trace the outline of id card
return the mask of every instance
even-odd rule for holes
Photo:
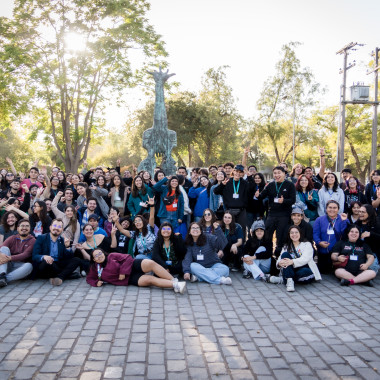
[[[173,208],[177,208],[177,203],[173,203],[172,206]]]
[[[327,229],[327,234],[330,235],[334,235],[334,230],[332,229]]]
[[[356,255],[350,255],[350,261],[358,261],[358,256]]]
[[[233,197],[234,199],[238,199],[239,198],[239,194],[235,193],[234,192]]]
[[[139,206],[144,207],[146,207],[146,203],[145,202],[141,202],[140,201]]]
[[[202,254],[198,254],[197,257],[198,262],[199,260],[202,261],[204,260],[204,255]]]
[[[124,247],[125,246],[125,242],[121,242],[117,245],[119,245],[119,247]]]
[[[167,260],[166,263],[166,265],[170,266],[171,264],[172,266],[172,261],[171,260]]]
[[[278,203],[279,202],[279,198],[277,197],[274,198],[274,203]]]

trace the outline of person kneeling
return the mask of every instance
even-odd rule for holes
[[[375,258],[369,246],[360,239],[360,233],[357,225],[349,225],[346,232],[347,238],[337,242],[333,248],[331,256],[335,270],[335,275],[338,279],[342,279],[340,285],[345,286],[361,283],[366,283],[370,286],[373,286],[371,280],[376,277],[376,272],[368,268],[373,264]]]
[[[295,282],[305,284],[310,283],[315,280],[321,280],[321,275],[313,259],[313,248],[310,242],[305,240],[299,227],[297,226],[291,226],[288,232],[285,245],[276,264],[278,268],[282,270],[282,278],[273,276],[269,278],[271,283],[278,283],[285,282],[288,293],[295,291],[294,284]]]
[[[94,287],[100,287],[105,283],[109,283],[118,286],[124,286],[133,285],[142,287],[155,286],[162,288],[173,288],[175,292],[183,294],[186,288],[186,282],[179,282],[161,266],[152,260],[148,259],[133,259],[129,254],[111,253],[107,256],[102,249],[96,249],[90,253],[90,259],[91,263],[89,272],[86,279],[88,284]],[[157,277],[147,274],[152,271]]]

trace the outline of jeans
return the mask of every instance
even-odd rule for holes
[[[215,263],[211,268],[206,268],[202,265],[198,263],[194,262],[190,266],[190,270],[192,274],[198,277],[200,281],[204,281],[213,284],[220,284],[221,277],[227,277],[229,274],[229,268],[225,265],[221,263]]]
[[[308,265],[304,265],[304,266],[296,268],[292,266],[288,266],[287,268],[282,268],[282,272],[284,281],[286,284],[287,279],[290,278],[294,279],[294,282],[299,283],[307,284],[312,282],[315,278],[313,273],[309,267]],[[281,255],[281,258],[287,258],[292,259],[291,255],[289,253],[285,252]]]
[[[368,269],[375,271],[376,275],[378,273],[379,269],[379,262],[377,257],[375,254],[375,258],[373,263]]]
[[[7,282],[19,280],[24,278],[28,276],[32,272],[33,268],[32,263],[16,262],[11,261],[7,263],[0,265],[0,273],[5,273]],[[0,253],[5,254],[3,255],[12,256],[8,247],[0,247]]]
[[[271,257],[267,259],[261,260],[257,259],[252,262],[254,263],[250,265],[246,263],[243,263],[244,269],[245,269],[252,273],[253,277],[253,278],[257,279],[256,278],[261,276],[270,272],[271,264]]]
[[[165,223],[163,222],[168,222],[171,224],[173,228],[176,228],[178,225],[178,212],[176,211],[173,212],[167,211],[167,213],[166,217],[164,217],[160,218],[160,224]]]
[[[135,259],[141,259],[139,260],[147,259],[151,260],[152,258],[152,253],[151,253],[147,255],[143,254],[139,254],[135,256]]]

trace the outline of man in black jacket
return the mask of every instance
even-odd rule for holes
[[[288,229],[292,207],[296,200],[296,192],[294,184],[291,182],[286,180],[286,173],[284,167],[278,166],[273,169],[274,181],[269,183],[261,192],[256,191],[255,196],[258,199],[263,199],[268,197],[269,201],[269,207],[268,216],[265,225],[269,238],[272,239],[274,233],[276,230],[276,245],[275,254],[277,258],[280,255]]]
[[[241,165],[236,165],[233,174],[232,178],[227,178],[219,185],[214,188],[214,193],[218,195],[222,195],[225,208],[233,213],[235,217],[235,221],[241,225],[244,233],[244,237],[243,242],[245,239],[247,221],[246,210],[248,204],[249,197],[253,197],[253,188],[247,181],[242,178],[240,174],[244,172],[244,167]]]

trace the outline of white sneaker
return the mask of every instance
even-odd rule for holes
[[[230,277],[221,277],[220,282],[221,285],[231,285],[232,283],[232,281]]]
[[[175,292],[178,293],[183,294],[185,292],[186,288],[186,282],[182,281],[184,282],[180,282],[176,281],[178,282],[173,282],[173,287]]]
[[[269,281],[270,283],[275,284],[282,284],[283,282],[283,277],[281,276],[270,276]]]
[[[198,277],[196,275],[192,274],[191,273],[190,282],[193,283],[198,281]]]
[[[286,288],[288,292],[294,292],[295,290],[294,284],[294,280],[292,278],[288,278],[287,281]]]

